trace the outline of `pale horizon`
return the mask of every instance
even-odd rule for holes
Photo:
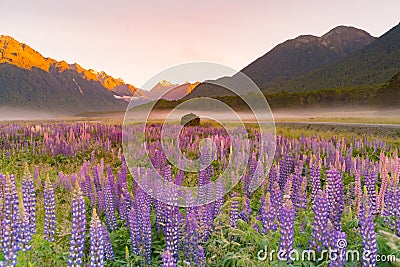
[[[4,11],[0,19],[0,34],[9,35],[21,42],[26,43],[44,56],[79,64],[84,68],[102,71],[133,85],[140,87],[150,78],[167,68],[187,62],[214,62],[239,70],[266,53],[278,44],[301,35],[308,34],[320,36],[339,25],[352,26],[366,31],[377,38],[399,23],[398,12],[400,6],[400,2],[391,0],[382,2],[357,0],[350,3],[343,0],[327,3],[312,0],[300,2],[282,1],[277,2],[263,1],[225,1],[214,2],[210,0],[199,2],[189,2],[181,0],[172,2],[158,0],[149,2],[111,1],[82,2],[78,1],[58,2],[46,0],[32,2],[0,0],[0,5]]]

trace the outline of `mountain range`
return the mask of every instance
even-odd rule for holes
[[[353,52],[346,56],[327,65],[320,67],[298,76],[277,81],[266,81],[261,88],[264,92],[289,91],[298,91],[318,89],[368,85],[379,84],[385,83],[400,71],[400,24],[399,24],[381,36],[364,47]]]
[[[125,83],[121,78],[115,78],[102,71],[96,71],[92,69],[86,69],[76,63],[70,64],[64,61],[59,61],[45,57],[27,45],[19,42],[10,36],[0,35],[0,107],[16,108],[31,111],[54,112],[62,114],[78,114],[92,112],[122,111],[127,107],[128,101],[134,100],[141,104],[157,99],[175,100],[184,97],[196,87],[198,83],[173,84],[166,81],[161,81],[148,91],[140,89],[130,84]]]
[[[373,37],[365,31],[350,27],[340,26],[319,37],[308,35],[301,36],[278,45],[270,51],[247,66],[241,71],[254,81],[265,94],[271,94],[284,91],[291,92],[344,87],[382,84],[386,82],[400,70],[400,24],[378,38]],[[223,96],[232,95],[227,90],[214,85],[214,81],[207,81],[200,85],[190,94],[186,98],[205,96]],[[238,78],[238,74],[231,77],[225,77],[216,81],[228,85],[234,83]]]
[[[87,70],[83,68],[78,64],[69,64],[64,61],[57,61],[51,58],[45,57],[27,45],[19,42],[9,36],[0,35],[0,106],[31,111],[53,112],[63,114],[74,114],[86,112],[120,111],[126,107],[127,103],[116,96],[141,94],[136,87],[125,83],[122,79],[117,79],[103,72],[97,72],[93,70]]]
[[[352,27],[338,26],[321,36],[303,35],[279,44],[267,53],[245,67],[241,71],[257,84],[271,102],[288,107],[288,101],[296,101],[298,96],[319,99],[318,94],[325,94],[325,101],[332,99],[340,99],[339,95],[361,95],[359,103],[366,103],[365,98],[374,99],[374,103],[385,101],[383,95],[395,96],[399,93],[400,49],[400,24],[377,38],[362,30]],[[9,36],[0,35],[0,107],[6,107],[64,114],[75,114],[93,112],[123,111],[127,105],[127,101],[137,101],[137,105],[161,98],[168,102],[202,96],[217,97],[233,96],[231,92],[212,83],[217,82],[226,86],[234,86],[240,89],[240,94],[246,94],[246,86],[241,82],[239,74],[228,77],[222,77],[218,80],[192,83],[174,84],[167,81],[159,81],[149,92],[126,83],[122,79],[113,77],[103,72],[83,68],[78,63],[71,64],[45,57],[27,45],[19,42]],[[391,103],[395,103],[387,99]]]
[[[241,71],[251,78],[259,87],[263,88],[266,83],[282,79],[289,79],[326,65],[343,58],[358,50],[363,48],[377,38],[362,30],[352,27],[338,26],[328,32],[320,37],[309,35],[303,35],[293,39],[283,42],[264,55],[253,62]]]
[[[188,94],[192,92],[192,90],[201,82],[193,82],[195,83],[186,82],[182,84],[174,84],[165,80],[158,82],[151,90],[147,91],[144,90],[140,92],[146,97],[151,100],[161,99],[170,100],[176,100],[180,99],[184,97]]]

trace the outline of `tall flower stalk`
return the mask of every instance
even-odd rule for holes
[[[30,172],[29,171],[28,165],[25,161],[25,170],[24,174],[22,178],[22,188],[23,198],[22,198],[24,206],[25,212],[27,213],[28,219],[28,223],[31,229],[30,230],[31,233],[34,234],[36,233],[36,202],[35,185]]]
[[[102,224],[97,214],[96,209],[94,209],[92,213],[92,216],[90,224],[90,267],[100,267],[104,266],[104,244],[103,235]]]
[[[232,198],[233,198],[231,203],[230,212],[229,223],[231,227],[237,227],[237,222],[239,218],[239,204],[237,198],[236,200],[237,194],[235,193],[236,192],[232,193]]]
[[[341,178],[340,172],[333,168],[326,171],[326,178],[327,180],[326,191],[328,198],[329,218],[333,225],[337,230],[341,230],[341,224],[342,216],[344,209],[344,189],[343,182]]]
[[[50,242],[54,242],[55,241],[54,237],[56,224],[55,203],[55,196],[53,187],[48,175],[45,182],[44,195],[45,220],[44,223],[44,238]]]
[[[320,189],[317,194],[315,199],[313,208],[314,212],[314,224],[312,238],[311,243],[311,247],[316,249],[319,253],[323,247],[328,247],[327,231],[327,227],[329,219],[329,213],[327,199],[326,194]]]
[[[113,192],[113,186],[109,179],[105,179],[104,191],[105,205],[106,219],[108,226],[111,231],[115,230],[117,227],[117,223],[115,215],[115,206]]]
[[[31,226],[29,223],[29,214],[25,211],[24,204],[22,201],[20,202],[19,213],[19,228],[20,228],[18,232],[19,234],[18,238],[20,247],[22,251],[30,250],[31,248],[30,241],[31,243],[32,237],[32,231]],[[23,200],[22,199],[22,194],[20,194],[20,200]]]
[[[280,234],[279,252],[281,259],[289,260],[289,255],[293,248],[294,228],[295,210],[289,195],[285,195],[284,199],[284,203],[281,210],[279,216],[280,230]]]
[[[370,207],[367,203],[369,202],[364,199],[363,207],[362,208],[360,221],[361,229],[360,234],[361,232],[363,248],[362,252],[365,256],[362,260],[362,267],[376,266],[377,261],[378,249],[376,240],[376,236],[374,226],[372,211]]]
[[[114,260],[114,253],[110,237],[107,227],[103,222],[102,225],[102,230],[104,245],[104,249],[105,261],[110,261]]]
[[[172,254],[169,250],[165,250],[165,251],[162,256],[162,267],[175,267],[177,266],[175,262],[174,258]]]
[[[74,188],[72,203],[72,230],[70,244],[70,251],[68,265],[71,266],[82,266],[83,262],[85,237],[86,229],[86,210],[85,203],[82,190],[80,188],[78,181],[76,181],[75,190]]]
[[[20,248],[20,236],[19,205],[18,193],[17,193],[14,179],[8,175],[7,176],[6,181],[4,189],[4,217],[1,225],[3,230],[1,243],[1,247],[4,255],[4,266],[17,266],[17,255]]]

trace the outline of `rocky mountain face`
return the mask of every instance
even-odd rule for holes
[[[340,26],[331,30],[327,33],[320,37],[309,35],[303,35],[294,39],[288,40],[278,45],[270,51],[250,64],[241,71],[249,76],[257,85],[261,87],[266,83],[281,79],[289,79],[312,70],[331,63],[345,57],[358,50],[364,47],[376,39],[369,34],[362,30],[352,27]]]
[[[352,27],[342,26],[338,26],[320,37],[309,35],[301,35],[296,38],[288,40],[278,45],[264,55],[257,59],[242,70],[241,72],[245,74],[267,93],[274,91],[272,90],[268,91],[267,85],[273,84],[278,85],[283,81],[290,80],[317,69],[331,64],[349,56],[359,50],[364,48],[377,39],[365,31]],[[230,95],[227,91],[217,87],[211,83],[204,83],[197,87],[194,92],[187,96],[188,98],[196,96],[196,97],[204,95],[221,96]],[[237,75],[230,77],[226,77],[223,79],[230,79],[234,82]],[[290,87],[283,90],[290,91]]]
[[[123,96],[130,96],[141,95],[140,91],[136,87],[126,83],[121,79],[117,79],[103,72],[97,72],[91,69],[87,70],[83,68],[78,64],[69,64],[64,61],[59,61],[45,57],[27,45],[19,42],[9,36],[0,35],[0,93],[1,97],[0,102],[2,106],[7,106],[44,111],[48,111],[61,113],[73,113],[103,111],[119,110],[123,110],[127,103],[124,101],[117,99]]]
[[[20,110],[50,113],[56,115],[72,115],[81,114],[89,112],[101,112],[122,111],[126,108],[127,102],[123,100],[116,99],[114,94],[103,87],[100,83],[82,78],[73,71],[69,70],[62,72],[52,69],[47,72],[41,69],[34,67],[30,70],[18,67],[11,64],[2,63],[0,66],[0,107]]]
[[[195,83],[186,82],[182,84],[174,84],[165,80],[158,82],[151,90],[147,91],[142,90],[142,94],[149,99],[158,99],[173,100],[177,100],[182,98],[191,93],[196,86],[200,84],[200,82],[193,82]]]
[[[64,61],[57,61],[51,58],[44,57],[38,52],[34,50],[29,46],[20,42],[9,36],[0,35],[0,64],[3,63],[11,64],[21,68],[30,70],[33,68],[37,68],[47,72],[51,69],[57,70],[60,72],[71,70],[77,73],[84,79],[99,82],[104,87],[110,91],[120,92],[124,91],[132,96],[136,93],[140,93],[136,87],[126,83],[120,78],[115,78],[102,71],[98,72],[92,69],[85,69],[76,63],[70,64]]]
[[[369,85],[374,85],[386,83],[390,79],[400,70],[400,24],[399,24],[381,36],[364,47],[355,51],[344,57],[329,64],[304,73],[295,77],[267,82],[261,88],[266,92],[291,91],[289,92],[331,88],[339,88]]]

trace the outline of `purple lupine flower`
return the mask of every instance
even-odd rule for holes
[[[303,206],[302,201],[300,197],[301,192],[301,188],[303,181],[302,170],[303,164],[301,161],[296,164],[295,171],[295,172],[291,177],[292,182],[291,193],[291,197],[293,204],[297,211]]]
[[[373,218],[370,207],[368,205],[365,199],[362,208],[360,221],[361,229],[360,233],[362,237],[363,251],[363,255],[367,255],[362,259],[362,267],[372,266],[376,266],[376,262],[378,253],[378,251],[375,232]]]
[[[287,179],[289,178],[289,175],[292,170],[293,166],[293,158],[291,154],[285,151],[282,157],[282,159],[279,163],[279,185],[282,191],[283,191],[287,183]]]
[[[381,174],[381,180],[382,180],[378,196],[377,203],[377,208],[376,213],[381,213],[384,211],[385,201],[385,197],[389,183],[390,179],[388,172],[385,168],[383,168]]]
[[[142,217],[143,218],[142,227],[143,238],[144,256],[145,260],[148,265],[152,264],[151,263],[151,259],[152,239],[152,233],[150,215],[150,211],[145,210]]]
[[[224,186],[221,178],[216,181],[216,199],[214,207],[214,216],[217,216],[219,213],[224,203],[224,192],[225,194]]]
[[[164,192],[162,183],[158,181],[156,181],[154,185],[155,189],[156,198],[154,200],[154,205],[156,213],[156,222],[155,220],[156,225],[156,229],[158,233],[161,233],[164,229],[163,230],[165,223],[165,203],[159,200],[158,199],[162,198]]]
[[[104,245],[104,257],[105,261],[110,261],[114,260],[114,253],[110,237],[107,227],[103,222],[102,225],[102,230]]]
[[[172,254],[175,259],[175,262],[177,262],[178,252],[178,227],[177,214],[174,213],[178,212],[174,209],[169,212],[168,211],[167,219],[167,223],[164,230],[165,234],[165,241],[166,247]]]
[[[398,237],[399,236],[400,238],[400,190],[398,190],[396,195],[396,205],[395,212],[397,220],[395,222],[395,231]]]
[[[311,248],[315,248],[319,253],[323,247],[328,247],[327,238],[327,228],[329,217],[328,204],[326,195],[323,191],[319,190],[317,194],[313,205],[314,215],[314,224],[312,238],[311,243]]]
[[[346,233],[340,230],[336,230],[330,223],[329,226],[328,236],[329,242],[329,247],[331,251],[330,258],[329,267],[343,267],[346,262],[346,252],[347,248]]]
[[[28,217],[28,223],[31,227],[30,232],[33,234],[37,233],[36,232],[36,200],[35,187],[34,182],[30,173],[28,167],[27,163],[25,163],[25,172],[23,177],[22,178],[22,188],[23,196],[22,198],[24,206],[25,212],[27,213]]]
[[[196,207],[197,212],[197,216],[199,225],[199,236],[200,242],[206,242],[211,234],[212,229],[211,229],[209,221],[210,221],[209,216],[209,205],[205,204],[200,206]]]
[[[305,177],[303,177],[303,180],[301,184],[300,188],[298,192],[298,197],[297,195],[298,200],[297,205],[299,205],[295,208],[300,209],[306,209],[307,207],[307,178]]]
[[[281,259],[288,260],[293,247],[294,228],[295,210],[289,196],[285,194],[284,199],[285,199],[282,208],[278,217],[280,225],[280,237],[279,252]]]
[[[113,188],[111,182],[107,179],[105,180],[104,191],[103,190],[104,195],[105,205],[106,219],[108,226],[111,231],[115,230],[117,227],[117,223],[115,215],[115,208],[113,192]]]
[[[203,205],[206,201],[207,191],[206,193],[207,188],[206,185],[210,182],[207,170],[205,169],[201,169],[198,176],[198,196],[197,200],[199,205]]]
[[[105,209],[106,204],[105,203],[105,199],[104,192],[102,191],[97,191],[98,206],[96,207],[98,207],[97,211],[98,209],[98,214],[101,215]]]
[[[17,262],[17,254],[20,249],[19,238],[20,236],[19,209],[18,193],[16,191],[15,183],[11,179],[11,178],[8,174],[6,180],[4,191],[4,218],[2,221],[2,233],[1,248],[3,252],[4,256],[4,266],[16,266]]]
[[[55,239],[54,238],[56,222],[55,205],[55,196],[53,187],[48,175],[47,175],[45,183],[44,192],[44,202],[45,212],[44,233],[44,238],[49,241],[54,243]]]
[[[243,190],[248,197],[251,197],[251,183],[255,178],[257,167],[257,162],[256,157],[254,153],[253,152],[250,156],[249,161],[249,165],[248,163],[249,169],[249,173],[243,176]]]
[[[19,239],[20,248],[24,251],[29,250],[31,249],[31,245],[29,244],[32,239],[32,236],[31,227],[29,224],[29,216],[25,211],[23,203],[21,203],[19,209],[19,226],[20,228],[18,232],[19,234],[18,241]]]
[[[130,209],[129,215],[128,219],[129,223],[130,234],[132,246],[132,253],[137,256],[140,255],[140,248],[139,250],[141,243],[141,234],[140,230],[141,226],[140,224],[141,220],[140,221],[137,212],[137,210],[133,204]]]
[[[236,192],[233,192],[231,196],[233,199],[232,200],[230,208],[230,212],[229,225],[234,228],[237,227],[237,222],[239,218],[239,210],[238,212],[239,205],[238,200],[233,198],[237,197],[237,196]]]
[[[178,260],[178,252],[179,222],[178,217],[179,209],[177,205],[177,201],[178,195],[174,187],[170,187],[168,193],[169,203],[172,203],[166,205],[166,223],[164,231],[165,236],[166,248],[173,256],[175,260],[176,264]]]
[[[358,217],[360,212],[362,199],[363,198],[362,193],[362,189],[360,175],[360,173],[357,169],[355,172],[355,184],[354,189],[355,199],[355,203],[354,205],[355,213]]]
[[[83,263],[84,252],[84,248],[86,229],[86,208],[83,193],[80,188],[78,181],[76,181],[75,188],[73,192],[72,207],[72,230],[70,244],[70,251],[69,255],[68,266],[81,266]]]
[[[284,192],[283,190],[284,195],[292,196],[293,186],[292,182],[293,176],[294,175],[290,175],[286,182],[286,185],[284,187]]]
[[[276,212],[277,211],[280,209],[280,208],[282,204],[282,192],[278,183],[276,181],[272,187],[271,192],[271,204]]]
[[[201,246],[199,246],[198,249],[199,265],[197,266],[202,267],[206,267],[206,258],[205,249]]]
[[[99,166],[95,167],[93,167],[93,180],[95,188],[95,189],[97,193],[102,191],[102,188],[100,180],[101,180],[101,176],[100,176],[102,172],[101,171]]]
[[[273,188],[274,184],[278,182],[278,172],[277,165],[273,165],[270,170],[269,175],[269,180],[268,178],[269,186],[268,191],[272,192],[272,186]]]
[[[326,192],[328,197],[329,217],[334,226],[337,230],[341,230],[341,224],[342,216],[344,209],[344,191],[343,182],[340,173],[336,169],[332,168],[326,171]]]
[[[262,203],[260,220],[263,226],[263,234],[264,234],[268,231],[276,231],[277,229],[277,225],[275,222],[275,211],[271,204],[271,199],[270,194],[271,193],[267,192],[265,199]]]
[[[10,225],[5,225],[4,230],[2,236],[2,243],[1,245],[2,251],[4,255],[4,262],[0,262],[0,266],[8,266],[12,267],[17,265],[17,258],[19,249],[18,245],[13,245],[13,235],[12,233],[13,231]]]
[[[150,216],[151,210],[149,202],[150,202],[142,189],[137,188],[136,193],[136,201],[137,209],[140,210],[140,217],[139,215],[141,231],[142,235],[141,244],[143,247],[143,257],[147,265],[151,265],[151,259],[152,237],[152,233]]]
[[[90,206],[93,208],[95,208],[96,202],[95,194],[95,190],[93,190],[92,180],[89,174],[87,172],[84,176],[84,183],[86,184],[85,186],[87,190],[87,197],[89,198],[90,202]]]
[[[120,191],[123,189],[128,189],[127,184],[127,166],[124,164],[122,164],[121,168],[121,172],[118,172],[117,177],[117,183],[119,191],[119,192],[123,193]]]
[[[102,228],[102,224],[97,215],[96,210],[97,209],[93,209],[92,218],[91,217],[90,228],[90,266],[93,267],[99,267],[104,266],[104,244]]]
[[[88,198],[89,198],[90,202],[90,207],[93,208],[91,209],[96,208],[96,196],[94,191],[90,191]]]
[[[198,177],[198,196],[197,200],[200,206],[197,207],[198,216],[199,224],[199,238],[201,242],[206,242],[211,234],[212,229],[211,226],[213,220],[214,212],[215,208],[212,203],[208,204],[204,204],[204,203],[211,192],[209,192],[207,186],[210,182],[210,176],[212,171],[209,166],[206,168],[200,170]],[[199,157],[200,165],[205,167],[210,157],[208,149],[204,149],[201,153],[201,157]]]
[[[394,176],[393,176],[390,182],[389,186],[385,195],[384,200],[383,210],[381,215],[389,218],[385,218],[386,222],[388,222],[390,217],[394,218],[397,213],[397,191],[397,182]],[[393,227],[393,221],[390,221],[391,222],[390,226]]]
[[[310,176],[311,194],[311,199],[312,203],[313,203],[317,195],[319,190],[321,189],[320,172],[320,166],[316,164],[313,164],[310,170]],[[312,164],[311,162],[310,165]]]
[[[244,199],[242,206],[242,210],[240,214],[240,217],[243,221],[248,222],[249,222],[251,216],[251,212],[252,212],[251,206],[249,198],[245,194]]]
[[[163,253],[162,258],[162,267],[177,267],[177,264],[176,264],[173,256],[171,252],[168,249]]]
[[[95,153],[96,153],[94,149],[91,153],[91,158],[90,163],[93,164],[94,164],[95,160]]]
[[[122,191],[120,199],[119,211],[120,215],[120,219],[123,220],[125,225],[128,225],[128,218],[129,212],[131,205],[131,198],[128,190],[124,188],[122,188],[121,191]]]
[[[194,209],[188,208],[186,212],[186,234],[184,239],[184,243],[185,247],[184,250],[186,257],[190,262],[195,264],[197,266],[199,265],[198,252],[197,248],[198,246],[199,241],[197,221],[195,211]]]
[[[377,212],[377,200],[376,189],[377,175],[375,171],[370,171],[365,174],[364,181],[365,187],[367,191],[368,195],[368,204],[370,207],[371,214],[375,215]]]
[[[158,233],[162,233],[160,232],[164,230],[163,229],[165,224],[165,213],[164,215],[165,210],[165,206],[163,202],[156,199],[155,198],[155,203],[154,205],[156,213],[156,229]],[[158,193],[159,195],[159,192]]]
[[[254,229],[259,233],[262,233],[263,230],[261,228],[263,227],[260,227],[259,223],[255,222],[257,223],[254,223],[253,228]],[[261,220],[259,215],[258,217],[257,215],[257,220],[259,221]]]
[[[178,225],[178,238],[177,236],[178,244],[178,250],[182,250],[184,240],[185,236],[185,232],[184,228],[185,224],[185,217],[180,211],[179,213],[179,208],[178,211],[177,221]]]
[[[119,199],[121,192],[120,192],[118,183],[115,182],[115,178],[111,168],[108,164],[106,167],[107,178],[108,177],[105,182],[106,185],[108,180],[108,185],[111,189],[111,193],[114,207],[114,210],[117,211],[118,209],[119,203]]]

